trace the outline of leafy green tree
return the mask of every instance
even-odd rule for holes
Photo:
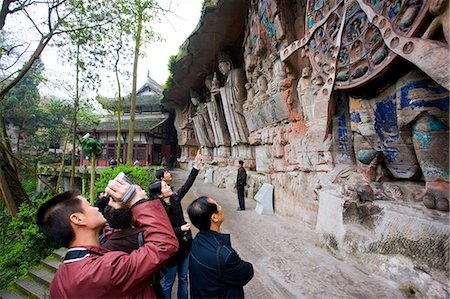
[[[6,95],[4,100],[0,104],[0,112],[6,124],[14,127],[17,136],[16,149],[16,153],[20,154],[20,143],[21,139],[34,134],[37,128],[37,119],[39,112],[39,105],[40,95],[38,90],[38,86],[44,66],[41,60],[38,59],[28,74]]]
[[[90,182],[90,199],[91,205],[94,205],[94,191],[96,170],[96,162],[97,158],[101,157],[104,145],[103,143],[86,135],[81,142],[81,146],[83,150],[90,158],[91,167]]]
[[[137,72],[139,60],[139,56],[141,55],[141,48],[147,43],[158,40],[160,37],[151,28],[152,23],[160,20],[160,15],[168,11],[160,7],[156,1],[152,0],[135,0],[133,1],[127,1],[129,5],[125,12],[131,16],[130,20],[131,24],[134,29],[134,59],[133,63],[132,86],[130,110],[130,119],[128,133],[127,161],[131,162],[133,158],[134,139],[135,129],[136,97],[137,87]]]
[[[82,8],[84,1],[78,0],[63,1],[59,0],[32,0],[26,1],[4,0],[0,13],[1,46],[0,57],[0,102],[4,101],[6,96],[27,74],[53,37],[67,30],[75,31],[80,28],[68,27],[68,18],[76,11]],[[0,116],[0,196],[4,201],[11,215],[16,215],[20,203],[28,201],[28,196],[21,185],[11,148],[10,142],[3,120]],[[10,18],[21,18],[22,22],[12,21],[13,26],[7,26]],[[39,7],[43,7],[46,14],[42,16]],[[33,39],[28,38],[34,33]],[[26,32],[28,34],[22,34],[21,30]]]
[[[78,30],[68,31],[61,35],[57,43],[61,54],[71,63],[75,66],[75,72],[74,76],[75,84],[75,92],[73,96],[74,103],[73,108],[73,112],[72,143],[73,149],[77,148],[77,136],[78,124],[77,115],[79,111],[82,100],[87,100],[85,96],[87,89],[94,90],[99,84],[99,78],[98,74],[101,64],[99,57],[105,55],[105,51],[95,46],[97,42],[101,38],[104,26],[113,20],[108,13],[108,9],[105,5],[106,1],[98,0],[100,1],[88,1],[84,3],[82,7],[74,12],[68,19],[69,24],[67,28],[73,28]],[[74,188],[74,184],[76,155],[75,150],[72,151],[70,188]]]

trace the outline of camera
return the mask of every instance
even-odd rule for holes
[[[124,204],[130,200],[134,195],[136,191],[136,187],[128,178],[124,172],[120,172],[115,178],[115,180],[117,179],[121,179],[123,180],[130,185],[131,185],[131,187],[122,199],[121,201],[123,205]]]

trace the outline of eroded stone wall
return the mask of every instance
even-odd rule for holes
[[[449,235],[448,212],[449,182],[448,122],[449,112],[448,71],[450,54],[445,34],[448,26],[440,23],[443,31],[432,29],[447,13],[448,8],[439,1],[404,2],[326,1],[312,0],[305,3],[296,1],[252,0],[243,37],[241,56],[233,60],[220,53],[217,59],[218,64],[208,76],[204,86],[197,88],[201,103],[205,103],[216,135],[211,140],[199,145],[210,155],[206,168],[214,168],[214,184],[234,191],[237,161],[242,159],[249,172],[249,186],[247,196],[251,197],[264,182],[274,185],[274,209],[277,214],[288,217],[314,228],[324,237],[324,243],[335,250],[349,253],[400,254],[448,274],[448,267],[438,267],[443,263],[448,263],[448,256],[441,251],[448,250],[448,243],[442,241]],[[438,243],[428,254],[424,248],[431,246],[431,239]],[[428,228],[410,233],[415,224]],[[402,209],[413,215],[402,215]]]

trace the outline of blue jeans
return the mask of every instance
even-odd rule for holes
[[[178,272],[178,294],[177,298],[182,299],[188,299],[188,276],[189,258],[189,254],[179,265],[171,267],[163,267],[162,271],[164,275],[163,279],[162,288],[164,295],[166,299],[171,299],[171,294],[172,288],[177,274]]]

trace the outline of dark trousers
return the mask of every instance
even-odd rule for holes
[[[245,209],[245,196],[244,194],[245,186],[237,186],[237,190],[239,205],[240,209],[246,210]]]

